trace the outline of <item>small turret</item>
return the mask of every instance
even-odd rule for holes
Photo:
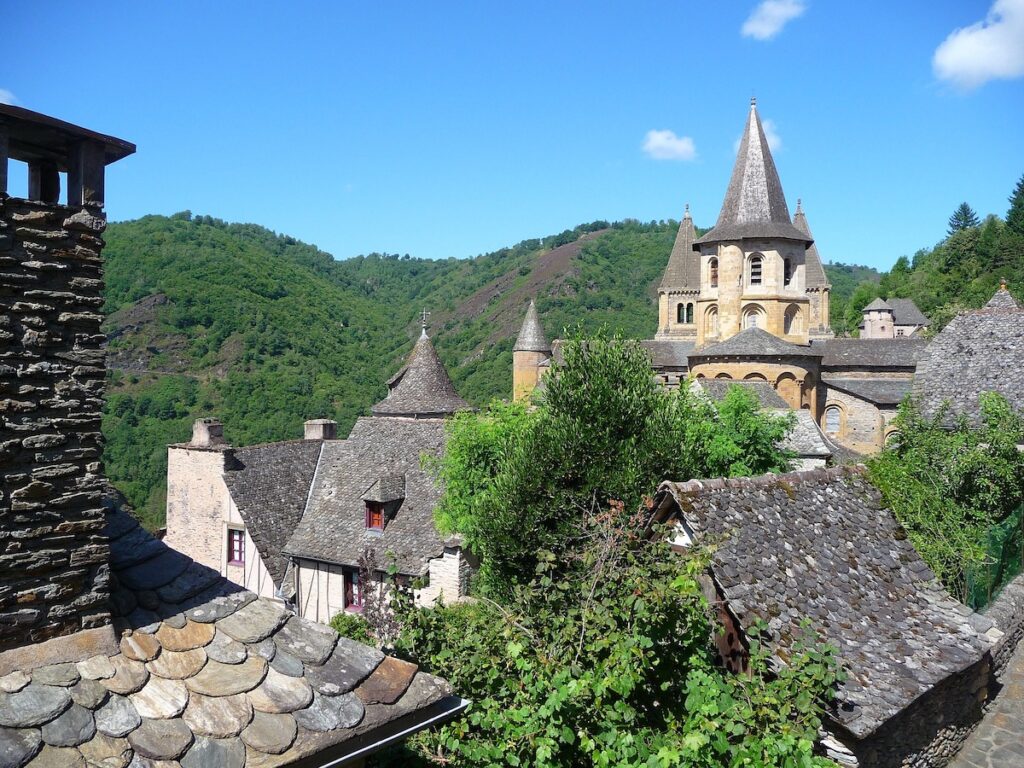
[[[540,323],[535,303],[531,298],[523,324],[513,350],[513,400],[518,401],[529,398],[539,382],[541,371],[541,364],[551,357],[551,349]]]

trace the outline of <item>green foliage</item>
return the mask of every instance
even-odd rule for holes
[[[346,612],[339,612],[330,620],[330,626],[340,635],[368,645],[373,645],[377,642],[368,624],[358,613]]]
[[[1024,504],[1024,455],[1016,446],[1024,443],[1024,416],[1014,411],[1002,396],[990,392],[981,396],[981,422],[975,427],[962,417],[951,426],[944,424],[944,412],[929,420],[921,415],[912,401],[902,404],[895,423],[899,431],[888,448],[869,462],[870,475],[917,550],[951,593],[965,603],[970,599],[969,582],[990,565],[989,540],[991,529],[1011,516]]]
[[[792,425],[792,418],[760,414],[755,397],[735,386],[718,408],[705,398],[692,394],[687,386],[669,393],[654,382],[645,350],[637,343],[603,335],[585,340],[578,335],[563,346],[564,361],[553,368],[533,413],[518,406],[495,406],[479,414],[462,414],[450,423],[448,449],[436,469],[446,488],[439,506],[438,521],[443,530],[458,531],[482,559],[479,584],[485,594],[507,597],[514,586],[531,577],[539,548],[558,553],[590,535],[591,519],[612,499],[633,510],[662,481],[785,470],[789,458],[776,446]]]
[[[875,268],[835,263],[824,265],[827,277],[832,287],[830,293],[830,304],[831,324],[837,335],[852,333],[860,323],[859,307],[856,317],[856,321],[851,328],[847,322],[847,310],[851,303],[851,298],[859,287],[866,283],[878,284],[882,276]]]
[[[1018,181],[1009,199],[1010,205],[1006,218],[1006,225],[1009,230],[1020,237],[1024,237],[1024,174]]]
[[[976,213],[967,202],[962,202],[950,217],[948,223],[948,235],[951,236],[957,232],[964,229],[977,227],[980,223]]]
[[[417,609],[402,603],[404,630],[397,652],[446,679],[473,702],[465,718],[418,738],[419,749],[443,764],[462,766],[607,766],[830,765],[810,757],[823,706],[835,682],[837,666],[829,650],[814,643],[794,654],[790,668],[766,677],[765,656],[755,652],[753,677],[735,676],[714,665],[705,605],[695,576],[706,567],[707,553],[673,554],[662,537],[648,539],[644,513],[629,516],[617,502],[591,518],[590,535],[575,549],[540,553],[534,575],[501,603],[486,600],[432,609]]]

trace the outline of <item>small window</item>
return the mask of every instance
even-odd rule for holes
[[[792,278],[792,266],[790,258],[784,258],[784,285],[789,286],[791,282]]]
[[[344,572],[344,592],[345,610],[350,611],[361,611],[363,607],[363,594],[359,571],[355,569],[346,569]]]
[[[228,565],[244,565],[244,540],[245,534],[244,530],[234,529],[228,529],[227,558]]]
[[[708,309],[706,313],[705,332],[706,336],[713,337],[717,336],[719,332],[718,322],[719,322],[717,307],[713,306]]]
[[[750,285],[761,285],[762,281],[762,277],[763,257],[759,254],[752,256],[749,263],[749,281]]]
[[[382,503],[378,502],[374,502],[366,501],[366,528],[371,529],[382,530],[384,526],[384,507]]]
[[[686,306],[686,323],[691,325],[694,321],[694,304],[689,302]]]
[[[841,414],[840,409],[836,406],[828,406],[825,411],[824,418],[826,434],[834,436],[839,434],[841,423]]]
[[[677,304],[677,317],[676,322],[683,325],[686,321],[686,306],[682,303]]]
[[[895,334],[898,338],[904,336],[904,329],[900,328],[897,328]]]
[[[709,266],[710,288],[718,288],[718,261],[716,257],[709,260]]]

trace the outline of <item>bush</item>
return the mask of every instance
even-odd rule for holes
[[[330,626],[340,635],[367,645],[375,645],[375,639],[372,634],[369,625],[359,614],[350,612],[340,612],[331,619]]]

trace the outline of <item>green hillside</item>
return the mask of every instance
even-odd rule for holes
[[[650,338],[656,329],[656,288],[671,248],[678,222],[596,222],[473,258],[432,261],[379,253],[338,262],[315,247],[251,224],[233,224],[187,213],[111,224],[105,236],[110,379],[104,425],[108,476],[154,527],[162,523],[167,443],[187,440],[193,418],[210,415],[223,419],[227,441],[237,445],[299,437],[304,419],[325,417],[337,419],[342,434],[385,393],[385,381],[399,368],[418,334],[420,311],[428,309],[431,335],[461,394],[476,405],[510,393],[511,350],[529,298],[536,298],[542,321],[551,338],[578,324],[588,331],[603,325],[634,338]],[[826,267],[834,284],[833,304],[845,302],[860,280],[878,281],[878,273],[868,268],[839,265]]]

